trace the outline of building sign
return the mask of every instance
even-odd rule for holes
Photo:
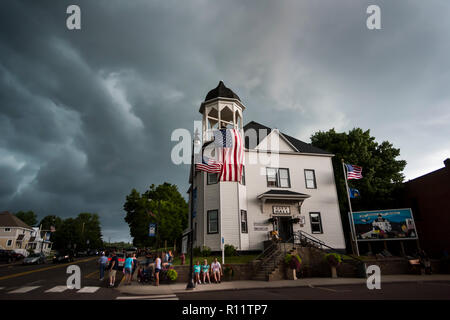
[[[290,206],[273,206],[273,214],[276,215],[290,215]]]
[[[254,231],[269,231],[267,224],[265,223],[258,222],[254,222]]]
[[[156,236],[156,223],[150,223],[149,228],[149,236],[152,237]]]
[[[389,240],[416,239],[418,238],[411,209],[392,209],[388,210],[370,211],[353,212],[353,222],[357,241],[384,240]]]

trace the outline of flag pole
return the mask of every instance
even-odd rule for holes
[[[356,251],[357,256],[360,256],[359,251],[358,244],[355,233],[353,227],[353,214],[349,190],[347,179],[347,173],[346,168],[344,163],[344,159],[342,159],[341,158],[344,175],[344,179],[346,187],[348,201],[349,205],[350,217],[350,227],[352,235],[352,245],[354,255],[355,254],[355,249]]]

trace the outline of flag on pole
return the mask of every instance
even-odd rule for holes
[[[346,164],[345,165],[345,166],[347,170],[347,179],[361,179],[362,177],[362,167],[354,165]]]
[[[360,194],[358,190],[357,189],[349,188],[350,190],[349,189],[350,193],[350,198],[356,198],[360,196]]]
[[[201,163],[196,163],[196,170],[209,172],[210,173],[220,173],[222,170],[222,164],[214,159],[206,157],[207,156],[202,156],[201,159]]]
[[[235,181],[240,182],[242,178],[242,172],[244,160],[244,150],[242,136],[239,129],[222,129],[214,131],[214,142],[217,148],[222,148],[221,158],[222,168],[220,177],[220,181]]]

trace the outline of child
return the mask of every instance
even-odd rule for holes
[[[199,261],[197,261],[197,262],[194,266],[195,283],[197,283],[201,284],[200,277],[200,269],[201,267]]]
[[[208,280],[209,284],[211,284],[210,279],[209,270],[209,266],[207,260],[208,259],[204,259],[204,264],[202,265],[203,279],[203,283],[206,284],[206,277]]]

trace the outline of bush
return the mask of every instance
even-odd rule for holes
[[[236,247],[235,247],[232,245],[226,244],[224,250],[225,256],[229,257],[232,256],[236,256],[237,254]]]
[[[337,267],[342,261],[342,256],[336,253],[329,253],[324,256],[324,260],[331,266]]]
[[[201,255],[204,257],[207,257],[211,255],[211,249],[209,247],[205,246],[203,246],[201,251]]]
[[[202,256],[202,249],[200,247],[196,247],[194,248],[193,249],[193,256],[196,257]]]
[[[178,276],[177,271],[173,269],[169,269],[167,272],[167,278],[171,280],[171,281],[175,281],[176,280]]]
[[[294,269],[298,272],[300,272],[301,266],[302,261],[299,255],[295,255],[287,254],[284,260],[287,265],[292,269]]]

